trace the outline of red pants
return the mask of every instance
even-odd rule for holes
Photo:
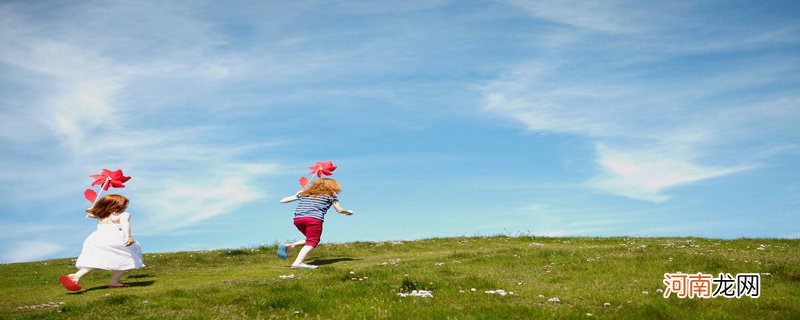
[[[323,221],[315,218],[307,217],[294,218],[294,223],[298,230],[306,236],[306,240],[305,245],[308,246],[316,247],[320,241],[322,231]]]

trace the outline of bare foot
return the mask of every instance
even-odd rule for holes
[[[77,284],[78,280],[79,279],[75,279],[75,275],[73,274],[68,274],[67,276],[72,280],[76,282]]]

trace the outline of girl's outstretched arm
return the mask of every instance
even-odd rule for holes
[[[353,211],[349,210],[345,210],[338,201],[334,201],[333,204],[334,207],[336,211],[342,214],[351,215],[354,213]]]
[[[298,191],[295,195],[287,197],[285,197],[279,201],[282,203],[287,203],[298,200],[298,197],[297,197],[300,192],[302,192],[302,190],[300,191]]]
[[[120,223],[124,234],[126,238],[125,245],[128,246],[132,245],[136,241],[132,239],[131,235],[130,214],[127,212],[123,212],[120,217]]]

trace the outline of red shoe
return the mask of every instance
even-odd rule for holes
[[[58,279],[65,288],[70,291],[77,291],[81,290],[81,286],[76,282],[69,277],[65,275],[61,275]]]

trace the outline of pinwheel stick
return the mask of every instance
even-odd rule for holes
[[[101,187],[97,195],[97,196],[92,204],[92,206],[93,208],[96,203],[101,197],[101,195],[106,186],[112,179],[111,177],[107,177],[106,180]]]
[[[314,181],[319,179],[319,173],[318,173],[320,169],[317,169],[317,170],[310,172],[308,176],[309,176],[308,183],[304,189],[306,189],[311,186],[311,185]]]

